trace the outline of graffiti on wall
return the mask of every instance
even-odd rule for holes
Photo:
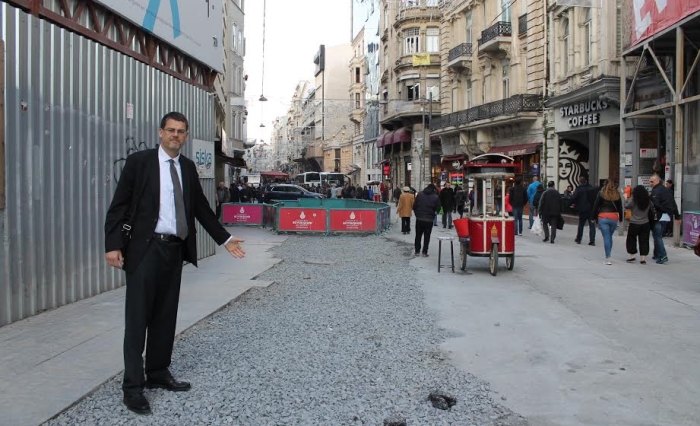
[[[134,137],[130,136],[125,139],[124,153],[123,157],[116,159],[113,163],[113,173],[114,183],[118,182],[122,171],[126,162],[126,158],[131,154],[135,152],[145,150],[149,148],[145,141],[136,142]],[[154,148],[158,147],[158,143],[154,144]]]
[[[589,170],[589,151],[587,147],[577,142],[568,140],[560,140],[559,150],[558,185],[558,191],[563,192],[570,184],[574,189],[579,185],[578,181],[579,177],[584,176],[588,178]]]

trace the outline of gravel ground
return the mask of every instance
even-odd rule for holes
[[[453,367],[439,345],[450,335],[436,326],[436,316],[425,307],[421,285],[414,280],[414,271],[408,262],[414,249],[409,245],[391,241],[381,236],[343,236],[325,237],[291,235],[274,253],[282,262],[258,278],[276,282],[267,289],[254,288],[236,302],[185,332],[177,341],[171,369],[175,377],[192,382],[193,390],[185,393],[173,393],[162,390],[145,390],[154,411],[150,416],[139,416],[128,411],[121,403],[120,376],[114,378],[76,405],[46,424],[60,425],[382,425],[387,418],[406,419],[406,425],[482,425],[525,426],[528,422],[493,400],[488,384]],[[457,398],[457,403],[448,410],[434,408],[427,396],[436,389]]]

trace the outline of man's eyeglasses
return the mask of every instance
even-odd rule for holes
[[[187,134],[187,131],[183,129],[166,128],[162,130],[169,134],[176,134],[180,136]]]

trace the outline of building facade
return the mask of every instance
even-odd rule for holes
[[[485,153],[500,153],[513,157],[520,166],[520,174],[524,179],[541,174],[541,165],[547,156],[543,128],[542,95],[545,89],[546,63],[545,10],[543,2],[536,0],[524,0],[513,2],[506,0],[490,1],[456,0],[442,4],[441,39],[441,117],[431,121],[431,132],[441,139],[441,160],[436,166],[441,169],[443,180],[450,179],[459,184],[463,177],[461,171],[464,162],[475,156]]]
[[[700,210],[700,128],[700,73],[697,65],[700,57],[697,47],[700,43],[700,0],[671,0],[648,7],[646,3],[624,0],[622,8],[622,29],[624,34],[622,53],[623,77],[621,81],[621,133],[625,135],[621,148],[620,175],[624,184],[649,186],[649,177],[655,173],[674,181],[676,202],[681,212],[694,212]],[[698,221],[692,213],[684,214],[683,229],[683,243],[692,245],[698,234]],[[682,242],[677,232],[674,236],[676,245]],[[674,233],[680,227],[674,226]]]
[[[227,183],[239,181],[242,172],[247,166],[243,158],[246,148],[244,143],[247,139],[247,111],[245,99],[245,92],[247,76],[245,70],[244,60],[245,52],[245,10],[245,0],[227,0],[228,10],[228,18],[225,28],[228,33],[225,39],[225,45],[224,54],[227,67],[225,71],[227,99],[225,133],[222,137],[221,161],[224,165],[222,179]]]
[[[381,2],[379,34],[380,38],[380,122],[382,131],[377,140],[377,145],[380,150],[382,178],[399,184],[422,188],[439,172],[440,154],[440,139],[431,136],[428,126],[432,119],[440,115],[440,29],[441,11],[436,0],[385,1]]]
[[[350,76],[350,101],[354,107],[349,117],[352,123],[352,147],[349,164],[346,168],[348,175],[353,183],[363,186],[369,181],[374,181],[382,179],[382,172],[377,144],[380,131],[379,117],[380,111],[379,99],[380,67],[381,63],[379,27],[380,23],[380,0],[351,0],[352,31],[351,36],[354,57],[349,66]]]
[[[560,192],[564,191],[568,185],[577,188],[579,176],[586,176],[594,186],[609,177],[619,182],[620,146],[620,91],[622,31],[620,23],[622,18],[622,0],[601,2],[600,7],[575,7],[558,5],[556,1],[550,0],[548,10],[549,26],[549,87],[546,105],[548,114],[546,133],[553,135],[547,148],[547,177],[556,181]]]

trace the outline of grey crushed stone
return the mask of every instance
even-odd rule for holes
[[[46,425],[172,425],[177,424],[228,425],[381,425],[386,420],[406,420],[407,425],[434,425],[527,426],[526,420],[493,400],[487,383],[454,367],[440,345],[450,334],[437,326],[437,315],[426,308],[421,287],[409,263],[413,250],[411,246],[387,240],[382,236],[337,236],[327,237],[292,235],[273,252],[284,261],[258,277],[276,283],[265,289],[254,288],[227,308],[202,321],[181,335],[176,342],[171,369],[175,377],[193,383],[191,392],[173,393],[162,390],[145,390],[154,414],[144,417],[131,413],[121,403],[120,376],[115,377]],[[458,401],[448,410],[435,409],[429,400],[430,393],[437,389],[452,396]]]

